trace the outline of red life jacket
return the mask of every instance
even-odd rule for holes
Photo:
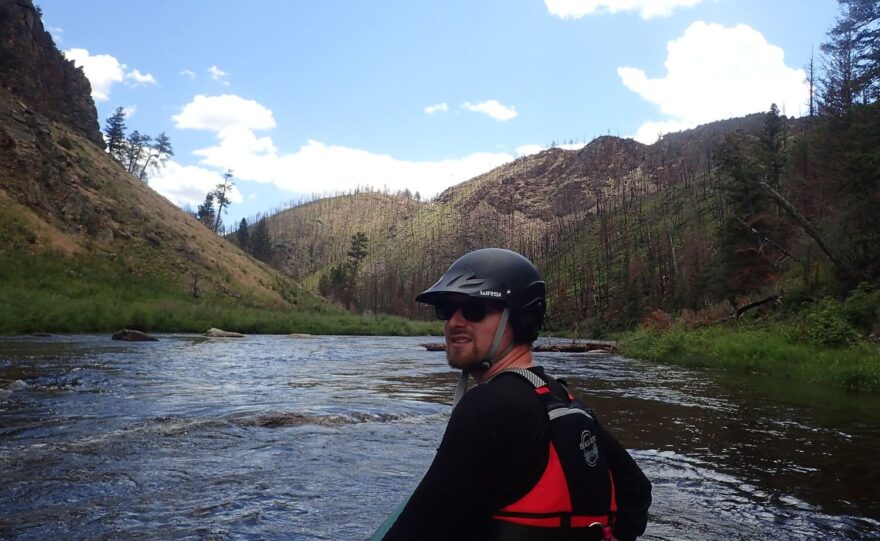
[[[613,477],[598,437],[600,428],[594,414],[562,386],[568,396],[561,398],[552,392],[547,382],[534,373],[524,369],[509,369],[503,372],[515,373],[530,382],[546,408],[550,422],[549,458],[544,472],[535,485],[520,499],[495,513],[493,519],[507,531],[523,530],[518,536],[524,539],[537,537],[541,530],[554,529],[567,529],[578,539],[612,539],[611,532],[617,508]]]

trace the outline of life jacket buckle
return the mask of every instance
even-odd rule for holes
[[[612,533],[612,530],[610,526],[606,526],[599,522],[592,522],[587,528],[600,534],[603,541],[616,541]]]

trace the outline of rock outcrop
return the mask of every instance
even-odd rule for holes
[[[91,86],[82,69],[77,67],[58,50],[50,34],[45,31],[38,11],[31,0],[0,0],[0,86],[16,96],[30,109],[50,119],[72,128],[103,149],[104,144],[97,118],[97,112],[91,94]]]
[[[203,336],[210,337],[233,338],[242,338],[246,336],[240,333],[227,331],[215,328],[211,328],[204,333]]]

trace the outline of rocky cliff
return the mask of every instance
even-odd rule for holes
[[[102,148],[104,144],[97,119],[97,112],[91,96],[91,87],[81,68],[75,67],[73,61],[66,60],[44,28],[38,12],[31,0],[0,0],[0,87],[13,95],[29,109],[51,120],[64,124],[85,136],[88,140]]]
[[[112,289],[114,284],[143,279],[182,296],[218,298],[263,306],[283,307],[298,302],[300,287],[282,275],[249,257],[126,171],[105,150],[89,85],[82,71],[63,58],[39,19],[39,12],[30,0],[0,0],[0,282],[5,261],[51,261],[70,266],[64,272],[87,276],[90,268],[110,269],[108,283],[92,284],[88,287]],[[64,284],[63,276],[46,279]],[[24,287],[39,287],[29,281]],[[65,298],[76,296],[65,290]]]

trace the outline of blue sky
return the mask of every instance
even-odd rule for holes
[[[84,69],[92,84],[101,125],[118,105],[129,110],[128,127],[153,135],[166,131],[176,154],[150,181],[150,186],[178,204],[198,205],[227,168],[233,171],[236,188],[225,223],[232,226],[242,218],[273,210],[308,195],[335,193],[366,185],[419,192],[424,198],[521,155],[532,153],[555,143],[575,148],[599,135],[612,134],[652,143],[660,135],[711,121],[768,109],[773,101],[792,117],[805,114],[807,93],[803,70],[838,13],[836,0],[446,0],[438,2],[343,0],[325,1],[155,0],[149,3],[115,0],[39,0],[44,22],[60,49]]]

